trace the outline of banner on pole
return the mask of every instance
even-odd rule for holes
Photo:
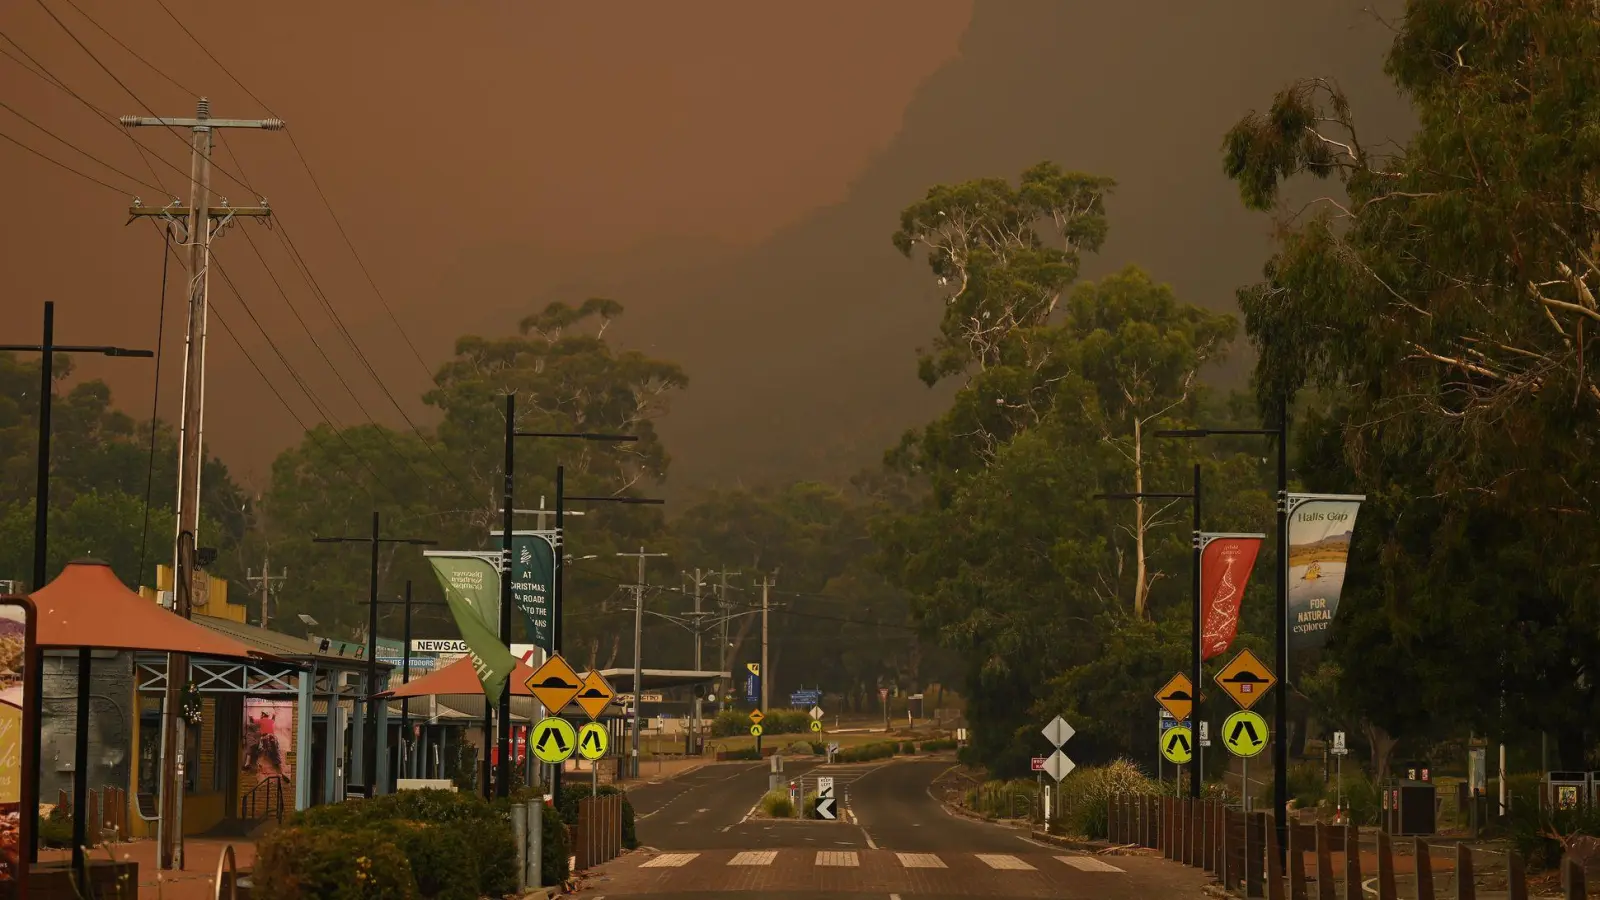
[[[1324,645],[1339,604],[1354,527],[1363,495],[1291,494],[1287,496],[1289,521],[1287,567],[1291,649],[1313,649]]]
[[[553,532],[513,532],[512,595],[516,608],[521,611],[530,642],[548,652],[553,652],[551,623],[555,557]]]
[[[514,660],[509,650],[497,635],[499,579],[498,567],[482,552],[454,552],[424,551],[442,586],[449,607],[468,649],[468,655],[489,702],[497,704],[514,667]]]
[[[1226,651],[1236,636],[1242,600],[1265,534],[1219,534],[1201,533],[1201,547],[1202,659],[1210,659]]]

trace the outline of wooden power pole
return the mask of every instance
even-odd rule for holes
[[[238,217],[267,217],[271,213],[263,200],[255,208],[212,204],[210,179],[214,128],[283,129],[283,121],[275,118],[252,120],[211,118],[208,98],[201,97],[194,118],[122,116],[124,127],[188,128],[192,133],[190,200],[188,206],[146,207],[136,199],[129,212],[132,217],[153,216],[165,221],[186,248],[189,280],[188,309],[181,418],[173,602],[175,611],[187,618],[191,617],[203,458],[202,431],[210,250],[211,240]],[[188,682],[188,657],[183,654],[169,654],[162,724],[162,754],[158,832],[158,864],[160,869],[183,868],[182,813],[184,728],[183,699]]]

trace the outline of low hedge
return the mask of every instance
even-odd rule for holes
[[[920,750],[925,753],[935,752],[956,749],[957,743],[955,739],[951,738],[942,738],[925,741],[920,744]]]
[[[893,757],[899,749],[900,745],[893,741],[885,741],[866,744],[850,748],[842,748],[835,758],[837,762],[849,763],[864,762]]]
[[[516,848],[508,801],[487,802],[476,795],[437,790],[419,790],[314,807],[296,814],[261,842],[256,865],[258,883],[275,885],[262,895],[297,900],[301,897],[423,898],[427,900],[471,900],[483,896],[502,896],[516,890]],[[544,874],[547,884],[565,876],[565,829],[556,810],[546,814],[543,837],[546,850],[558,850],[559,866],[547,861]],[[368,885],[367,893],[343,894],[328,886]]]
[[[764,733],[769,735],[806,733],[809,729],[811,719],[805,710],[786,708],[764,710],[764,717],[761,723]],[[713,719],[711,733],[713,737],[727,737],[748,734],[751,724],[748,710],[724,709]]]

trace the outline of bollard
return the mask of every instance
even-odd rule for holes
[[[1563,859],[1563,880],[1565,884],[1564,893],[1566,900],[1584,900],[1587,896],[1585,870],[1583,865],[1576,859],[1569,856]]]
[[[1290,821],[1286,830],[1288,847],[1286,858],[1288,864],[1289,894],[1291,900],[1307,900],[1307,882],[1304,861],[1304,835],[1303,826],[1296,822]]]
[[[1284,900],[1283,872],[1276,835],[1277,830],[1272,822],[1267,822],[1265,832],[1266,897],[1270,900]],[[1292,829],[1289,834],[1291,855],[1294,850]]]
[[[523,807],[525,820],[530,824],[526,832],[527,840],[524,846],[525,862],[523,881],[528,887],[536,889],[543,886],[542,877],[542,848],[544,809],[543,800],[535,799],[526,802]]]
[[[1363,880],[1360,859],[1359,826],[1352,824],[1345,824],[1346,838],[1345,846],[1346,860],[1345,871],[1345,892],[1346,900],[1364,900]]]
[[[1418,900],[1435,900],[1435,895],[1430,850],[1429,846],[1420,836],[1415,839],[1415,862]]]
[[[1331,827],[1325,824],[1317,824],[1316,831],[1318,900],[1336,900],[1333,868],[1331,854],[1331,847],[1333,831]]]
[[[1456,900],[1476,900],[1475,893],[1475,880],[1471,847],[1465,843],[1458,843],[1457,847],[1456,880]]]
[[[1377,846],[1378,890],[1379,900],[1399,900],[1393,858],[1390,832],[1382,829],[1377,835]]]
[[[1528,900],[1525,866],[1521,857],[1517,852],[1507,853],[1507,866],[1508,896],[1509,900]]]
[[[517,885],[519,891],[526,890],[528,886],[526,882],[527,866],[527,860],[528,810],[526,806],[514,805],[512,809],[512,822],[517,855]]]

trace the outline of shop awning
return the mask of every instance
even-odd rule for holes
[[[135,650],[182,653],[197,656],[228,659],[274,658],[239,641],[188,620],[133,591],[120,582],[107,563],[96,560],[80,560],[67,565],[58,577],[30,595],[36,608],[38,645],[42,647]]]

